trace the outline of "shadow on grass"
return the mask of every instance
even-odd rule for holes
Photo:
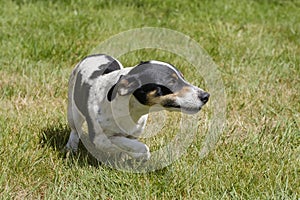
[[[66,161],[66,163],[71,164],[69,165],[77,164],[81,167],[94,166],[92,167],[98,168],[106,166],[110,169],[115,168],[112,166],[107,166],[107,164],[104,164],[99,161],[88,152],[80,140],[79,145],[78,151],[75,155],[69,153],[65,150],[65,146],[68,140],[70,132],[71,131],[67,124],[56,124],[56,125],[47,127],[42,129],[41,129],[40,133],[41,137],[41,141],[40,141],[42,148],[50,148],[57,152],[60,158]],[[152,175],[152,173],[159,174],[167,174],[168,172],[167,168],[162,168],[164,169],[157,170],[154,172],[150,172]]]
[[[43,148],[51,148],[59,153],[58,155],[63,159],[75,161],[82,166],[90,165],[98,168],[101,163],[96,159],[89,153],[81,142],[79,142],[79,146],[78,151],[75,155],[69,153],[65,150],[65,146],[68,140],[70,132],[70,128],[67,125],[63,124],[58,124],[54,126],[47,127],[41,130],[41,143]]]

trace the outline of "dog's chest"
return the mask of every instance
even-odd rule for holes
[[[131,119],[130,115],[121,115],[123,114],[117,115],[123,111],[119,112],[117,111],[119,110],[112,110],[108,104],[108,107],[106,107],[100,106],[97,113],[97,121],[100,125],[106,135],[111,135],[120,134],[126,136],[138,137],[143,131],[146,124],[147,119],[147,115],[142,116],[137,122],[135,122]]]

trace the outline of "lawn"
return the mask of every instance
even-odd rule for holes
[[[0,0],[0,164],[0,199],[300,199],[300,11],[300,2],[289,0],[252,0],[224,0],[182,1],[172,0],[160,1],[156,0],[148,1],[119,0],[115,1],[30,0]],[[211,95],[211,99],[200,114],[199,133],[193,139],[185,155],[165,168],[146,173],[133,173],[116,170],[100,163],[90,155],[82,144],[78,155],[66,157],[62,150],[68,138],[69,130],[66,117],[68,78],[74,65],[87,55],[102,42],[118,33],[140,27],[159,27],[171,29],[183,33],[197,42],[209,54],[216,64],[224,85],[226,99]],[[183,71],[185,78],[205,89],[209,87],[202,78],[190,70],[187,60],[177,55],[158,49],[141,49],[119,57],[124,66],[131,66],[142,60],[156,59],[172,63]],[[207,132],[207,125],[210,121],[213,102],[226,102],[226,124],[215,148],[203,159],[198,158],[203,138]],[[145,140],[152,151],[164,144],[173,136],[172,125],[176,127],[177,122],[169,118],[163,134]],[[167,113],[171,118],[174,113]]]

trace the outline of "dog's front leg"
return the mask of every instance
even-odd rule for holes
[[[94,135],[93,141],[92,141],[95,146],[95,148],[103,152],[112,153],[118,153],[120,152],[120,148],[111,141],[111,138],[106,135],[99,124],[94,122],[93,125],[93,129],[91,126],[89,129],[89,135]]]
[[[120,151],[125,153],[139,161],[146,161],[150,159],[150,152],[148,146],[141,142],[136,139],[132,139],[124,137],[118,136],[112,136],[114,137],[110,137],[110,141],[119,148]]]
[[[95,137],[94,138],[93,142],[95,146],[98,150],[100,150],[104,152],[115,153],[119,151],[118,147],[111,142],[111,141],[105,134],[101,133],[97,133]]]

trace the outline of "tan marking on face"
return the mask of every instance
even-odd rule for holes
[[[120,81],[119,85],[125,86],[125,87],[129,85],[129,81],[125,79],[124,79]]]
[[[187,95],[185,94],[191,91],[191,87],[187,86],[185,86],[180,90],[172,94],[170,94],[162,96],[155,96],[155,95],[157,91],[158,90],[154,90],[148,93],[147,96],[147,104],[150,106],[154,106],[152,105],[158,104],[162,105],[165,102],[171,100],[175,101],[175,98],[178,97],[183,97]]]
[[[161,104],[166,101],[172,99],[176,98],[174,94],[170,94],[163,96],[155,96],[155,95],[157,91],[158,90],[154,90],[150,92],[147,95],[147,104],[150,106],[152,106],[156,104]]]
[[[191,91],[191,87],[187,86],[184,86],[182,89],[175,93],[176,96],[180,97],[184,97],[186,94],[187,93]]]
[[[173,73],[171,76],[177,80],[179,79],[179,78],[176,73]]]
[[[151,106],[155,104],[154,98],[155,100],[155,95],[157,91],[158,90],[154,90],[150,92],[147,94],[147,103],[150,107]]]

